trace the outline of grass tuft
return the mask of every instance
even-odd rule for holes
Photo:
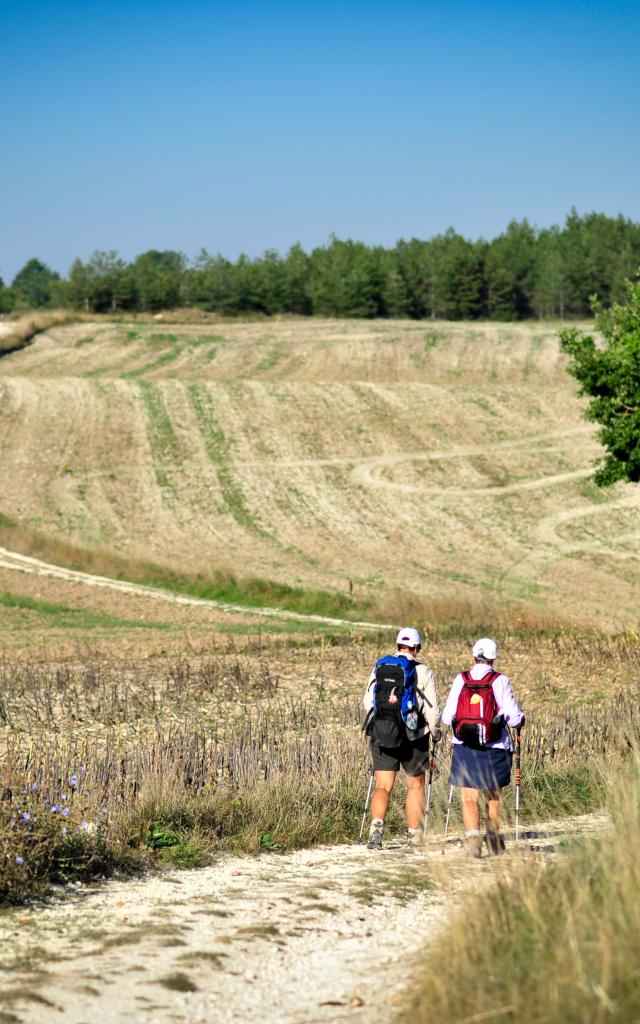
[[[183,992],[193,992],[198,991],[198,987],[193,980],[183,972],[175,972],[157,980],[159,984],[172,991]]]
[[[637,750],[608,768],[605,788],[613,824],[603,835],[575,841],[556,863],[537,862],[502,879],[500,891],[473,898],[454,921],[450,932],[429,954],[423,977],[397,1024],[423,1024],[438,1019],[463,1024],[482,1019],[503,1022],[517,1020],[527,1024],[561,1024],[637,1021],[640,1014],[640,905],[635,897],[640,888],[640,756]]]

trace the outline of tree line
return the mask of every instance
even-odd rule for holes
[[[526,220],[511,222],[503,233],[489,241],[467,239],[452,229],[426,240],[400,240],[392,249],[332,237],[328,244],[307,252],[297,243],[284,256],[273,249],[254,259],[242,254],[236,261],[203,250],[192,261],[177,251],[149,250],[128,263],[114,251],[96,252],[87,260],[75,259],[65,280],[35,257],[20,270],[8,288],[0,281],[0,312],[8,313],[28,309],[66,307],[95,313],[156,311],[179,307],[192,307],[227,315],[291,313],[322,316],[518,320],[532,318],[578,318],[590,315],[594,295],[604,308],[624,299],[626,280],[636,276],[640,267],[640,225],[622,216],[613,218],[600,213],[579,214],[573,209],[562,225],[538,230]]]

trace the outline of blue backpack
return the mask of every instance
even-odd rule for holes
[[[376,663],[373,704],[364,725],[364,730],[379,746],[391,748],[399,747],[406,738],[415,740],[419,726],[419,718],[417,696],[417,680],[416,663],[404,655],[381,657]]]

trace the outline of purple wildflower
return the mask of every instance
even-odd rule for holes
[[[64,825],[61,831],[63,836],[66,836],[68,832],[68,829],[66,825]]]
[[[62,809],[61,814],[64,817],[68,816],[70,812],[70,807],[66,807]]]
[[[51,813],[55,813],[58,812],[59,809],[57,805],[56,804],[52,804],[54,805],[51,805],[50,810]]]
[[[27,821],[31,820],[31,815],[28,811],[24,811],[21,815],[21,818],[23,822],[27,822]]]
[[[89,830],[90,828],[90,824],[88,821],[84,820],[81,823],[80,828],[83,830]]]
[[[69,777],[69,783],[72,788],[74,788],[78,785],[78,780],[77,775],[73,774]]]
[[[24,859],[25,858],[20,855],[15,856],[15,861],[17,865],[23,865],[24,863]]]
[[[36,783],[32,783],[31,786],[31,791],[34,792],[38,792],[39,788],[38,784]]]

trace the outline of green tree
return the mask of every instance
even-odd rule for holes
[[[444,234],[434,237],[427,243],[425,267],[427,275],[426,288],[428,313],[432,318],[451,319],[474,319],[483,314],[483,281],[482,250],[480,242],[475,245],[450,228]]]
[[[556,225],[551,228],[541,231],[537,241],[535,265],[533,276],[533,291],[532,306],[537,317],[541,319],[558,317],[564,320],[567,298],[566,268],[561,231]]]
[[[574,328],[560,331],[561,347],[570,356],[569,372],[580,382],[580,393],[591,397],[586,414],[588,419],[600,425],[599,436],[606,452],[596,471],[595,480],[601,486],[607,486],[621,480],[640,482],[640,280],[627,285],[628,303],[614,305],[607,312],[599,311],[596,324],[604,339],[604,345],[598,346],[593,337]]]
[[[61,277],[40,260],[32,257],[16,275],[12,283],[12,287],[23,302],[31,308],[44,308],[54,306],[61,298]]]
[[[4,283],[0,277],[0,314],[8,313],[12,311],[16,303],[16,297],[15,293],[12,289],[5,287]]]
[[[536,232],[526,219],[521,222],[512,220],[504,233],[498,236],[490,243],[486,257],[486,274],[488,297],[488,313],[493,320],[517,320],[531,316],[536,249]]]
[[[380,272],[374,251],[362,243],[350,240],[342,241],[333,236],[329,246],[314,249],[310,258],[310,293],[312,298],[314,314],[325,316],[362,317],[374,317],[380,313]]]
[[[150,250],[136,257],[131,269],[137,304],[140,309],[151,311],[175,307],[180,301],[182,279],[186,264],[185,256],[181,253],[169,250],[165,251]]]
[[[288,251],[284,264],[286,307],[288,312],[300,315],[310,315],[312,311],[312,303],[309,290],[310,262],[309,256],[305,253],[300,243],[295,243]]]
[[[95,251],[86,264],[77,258],[72,265],[69,276],[67,291],[69,301],[74,307],[96,312],[116,311],[120,309],[130,309],[135,303],[136,294],[132,270],[114,251]]]

